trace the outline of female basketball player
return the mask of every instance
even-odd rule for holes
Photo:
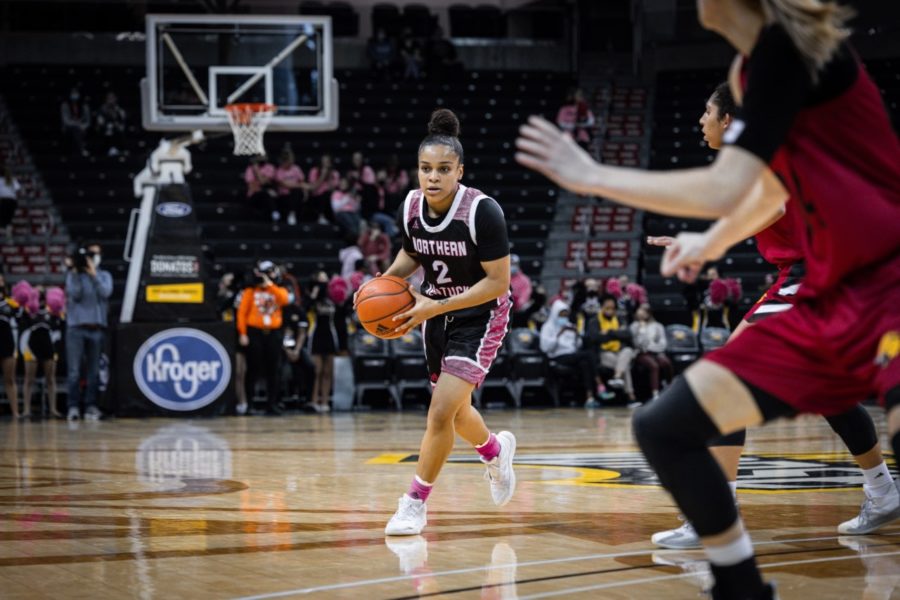
[[[635,414],[635,435],[646,457],[703,540],[716,582],[714,598],[770,598],[774,589],[762,583],[749,537],[739,519],[725,477],[705,445],[712,437],[799,412],[838,415],[872,394],[886,403],[894,452],[900,454],[900,299],[900,147],[876,88],[847,45],[846,8],[819,0],[699,0],[701,24],[722,34],[740,53],[731,72],[732,91],[743,93],[743,119],[733,121],[717,159],[709,167],[661,173],[648,173],[596,164],[571,140],[546,121],[534,117],[522,130],[516,159],[573,190],[610,197],[636,207],[662,213],[713,218],[729,215],[703,234],[681,234],[663,258],[663,272],[690,279],[700,263],[719,258],[727,248],[772,219],[788,193],[803,207],[803,245],[807,271],[797,306],[744,331],[735,341],[699,360],[657,400]],[[772,168],[787,174],[783,187],[773,176]]]
[[[839,525],[838,532],[842,534],[868,534],[900,517],[900,494],[883,458],[875,426],[867,411],[858,404],[847,412],[826,418],[829,424],[850,450],[863,472],[866,500],[858,516]],[[788,202],[775,221],[756,234],[757,247],[764,258],[779,269],[776,281],[749,311],[730,337],[732,341],[747,327],[769,316],[789,310],[795,303],[803,272],[803,250],[800,242],[802,217],[798,215],[796,203]],[[710,148],[717,150],[722,146],[722,138],[735,117],[736,107],[728,82],[718,85],[708,102],[700,121],[704,138]],[[746,430],[738,431],[712,440],[708,447],[727,477],[733,495],[736,490],[739,461],[746,438]],[[686,549],[700,547],[700,541],[690,523],[686,522],[680,528],[656,533],[652,537],[653,543],[666,548]],[[648,244],[660,246],[672,246],[676,239],[664,236],[648,238]]]
[[[426,274],[421,294],[410,288],[417,301],[412,309],[395,317],[398,332],[407,332],[421,325],[427,363],[433,390],[415,476],[407,493],[400,498],[398,509],[385,528],[386,535],[417,535],[426,525],[426,499],[452,449],[457,433],[477,450],[486,466],[494,504],[503,506],[512,498],[516,483],[512,465],[517,440],[510,432],[491,433],[470,400],[473,390],[482,383],[499,350],[508,326],[510,308],[510,256],[504,215],[497,202],[477,190],[461,184],[464,160],[457,117],[447,109],[434,111],[418,153],[418,177],[420,189],[409,192],[403,205],[400,223],[404,245],[385,274],[407,278],[421,266]]]

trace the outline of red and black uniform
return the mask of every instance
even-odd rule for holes
[[[781,26],[771,25],[764,29],[747,63],[747,82],[742,115],[731,127],[724,141],[744,148],[772,165],[777,154],[784,163],[778,166],[802,219],[800,240],[807,270],[795,309],[766,320],[707,358],[728,368],[745,381],[773,395],[800,412],[839,414],[875,392],[880,396],[900,383],[900,362],[890,341],[900,335],[900,202],[900,147],[877,89],[848,46],[843,45],[813,83],[797,49]]]
[[[461,294],[487,276],[480,263],[498,260],[510,254],[505,218],[497,202],[476,189],[460,185],[447,214],[434,219],[428,216],[426,203],[421,190],[410,191],[402,207],[401,224],[404,250],[422,266],[425,276],[420,292],[427,297],[438,300]],[[478,306],[446,313],[423,323],[422,330],[431,383],[435,383],[441,372],[446,372],[478,386],[482,383],[499,350],[508,328],[512,297],[508,292],[498,298]]]
[[[802,244],[803,226],[803,218],[798,203],[789,199],[785,206],[785,215],[755,236],[757,248],[764,259],[778,269],[776,280],[745,315],[744,320],[754,323],[773,315],[786,311],[795,305],[801,281],[805,273]],[[790,184],[782,177],[787,171],[783,151],[778,151],[770,165],[771,169],[782,178],[782,182],[790,192]]]

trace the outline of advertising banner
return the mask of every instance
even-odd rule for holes
[[[158,324],[120,324],[116,333],[116,365],[118,414],[122,416],[165,415],[218,415],[234,402],[233,363],[235,336],[234,324],[215,322],[184,325]]]
[[[140,322],[177,321],[182,322],[211,321],[215,319],[215,300],[208,292],[206,283],[208,274],[203,255],[193,202],[188,185],[175,184],[161,186],[155,202],[141,274],[140,289],[136,299],[133,321]]]

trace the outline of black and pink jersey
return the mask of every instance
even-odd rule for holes
[[[402,206],[400,216],[404,250],[419,262],[424,272],[424,281],[420,291],[425,296],[434,299],[448,298],[465,292],[486,276],[481,263],[500,259],[510,254],[505,218],[498,203],[478,190],[460,184],[451,206],[447,213],[436,218],[428,217],[426,203],[421,190],[411,190]],[[502,298],[478,306],[453,312],[449,315],[474,315],[495,309]]]
[[[745,61],[746,75],[742,112],[726,133],[725,141],[744,148],[765,161],[786,180],[796,214],[800,216],[801,241],[807,272],[801,291],[805,296],[832,289],[842,280],[858,272],[900,258],[900,144],[892,128],[878,90],[850,48],[844,44],[813,82],[792,40],[779,25],[769,25],[762,32],[750,58]]]

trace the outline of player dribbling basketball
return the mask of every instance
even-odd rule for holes
[[[463,149],[459,141],[459,121],[452,111],[441,109],[433,112],[426,136],[418,150],[419,189],[411,191],[401,207],[400,225],[403,247],[385,274],[406,279],[422,266],[425,278],[420,294],[411,289],[417,303],[411,309],[395,317],[398,331],[405,333],[421,325],[427,363],[433,390],[414,480],[385,529],[387,535],[417,535],[426,525],[426,502],[436,478],[452,450],[456,433],[476,448],[486,466],[493,502],[502,507],[512,498],[516,482],[512,464],[517,441],[509,431],[492,434],[471,402],[472,391],[483,381],[498,352],[508,327],[511,306],[509,245],[504,214],[495,200],[460,183],[463,173]]]

